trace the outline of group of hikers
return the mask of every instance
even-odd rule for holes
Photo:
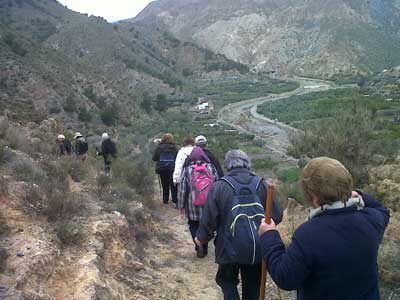
[[[76,132],[74,136],[75,143],[74,147],[71,142],[71,141],[62,134],[59,134],[57,138],[58,148],[58,155],[62,156],[66,155],[68,156],[75,155],[79,160],[83,162],[87,160],[88,156],[89,147],[87,142],[84,137],[80,132]],[[101,143],[100,147],[95,147],[97,148],[96,155],[103,156],[104,162],[104,170],[106,174],[109,174],[112,161],[112,159],[116,159],[117,153],[117,148],[115,142],[109,137],[108,133],[103,133],[101,137]]]
[[[295,231],[290,245],[286,248],[282,240],[277,225],[281,222],[283,213],[278,197],[274,195],[272,205],[272,220],[264,219],[269,180],[265,180],[251,172],[251,161],[248,155],[241,150],[230,150],[225,154],[224,166],[227,173],[225,176],[219,161],[208,148],[206,137],[201,135],[194,139],[189,135],[184,139],[182,148],[178,151],[171,134],[165,134],[154,153],[153,158],[156,163],[156,171],[161,179],[163,194],[163,203],[168,204],[170,193],[175,207],[186,216],[197,257],[204,258],[208,252],[208,244],[214,237],[215,251],[215,260],[218,265],[216,281],[223,291],[225,300],[239,300],[238,284],[240,275],[243,300],[258,300],[260,296],[261,272],[262,258],[266,261],[269,274],[278,287],[284,290],[295,291],[297,300],[380,300],[378,281],[378,268],[377,263],[378,249],[389,221],[389,211],[370,195],[354,189],[352,175],[339,161],[325,157],[313,158],[303,169],[300,184],[305,199],[310,208],[308,220]]]

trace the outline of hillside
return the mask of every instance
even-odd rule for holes
[[[181,42],[172,35],[159,28],[148,28],[139,24],[126,27],[108,23],[102,18],[88,16],[70,11],[55,0],[8,0],[0,2],[0,111],[8,110],[11,118],[21,121],[28,120],[41,120],[48,114],[61,116],[71,125],[78,121],[98,123],[102,121],[107,125],[121,124],[129,125],[132,119],[138,119],[142,114],[141,103],[145,97],[155,99],[157,95],[185,94],[185,76],[196,74],[230,72],[248,72],[246,67],[191,44]]]
[[[273,0],[229,1],[229,5],[223,0],[158,0],[150,3],[132,22],[161,23],[182,39],[195,41],[199,45],[260,70],[274,71],[306,75],[327,76],[340,72],[368,72],[372,70],[380,70],[400,63],[400,2],[396,0],[375,0],[371,1],[343,0],[326,1],[322,0],[306,1]]]

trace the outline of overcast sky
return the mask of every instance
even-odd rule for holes
[[[110,22],[134,17],[150,2],[154,0],[151,0],[87,0],[58,0],[58,1],[72,10],[91,15],[99,16],[103,17]]]

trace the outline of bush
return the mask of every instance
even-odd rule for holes
[[[118,159],[113,166],[113,173],[114,177],[118,180],[124,180],[128,186],[134,189],[138,194],[143,195],[151,195],[155,189],[153,185],[154,181],[153,169],[149,162],[143,159],[136,160],[124,159]]]
[[[270,159],[266,158],[267,159],[254,159],[252,162],[252,168],[256,171],[266,170],[270,170],[277,165],[277,164]]]
[[[90,122],[92,118],[92,114],[85,108],[83,108],[79,110],[78,117],[79,121],[86,122]]]
[[[104,124],[110,126],[115,125],[115,124],[118,119],[118,109],[116,105],[110,105],[112,106],[107,106],[100,111],[100,117]]]
[[[75,97],[73,95],[69,95],[66,99],[63,105],[64,110],[67,112],[75,112],[77,108],[77,105]]]
[[[10,228],[7,223],[2,213],[0,211],[0,237],[7,235],[10,231]]]
[[[40,212],[43,210],[44,202],[43,204],[44,199],[44,195],[43,194],[38,186],[34,184],[30,184],[27,189],[25,194],[24,203],[24,207],[28,210],[32,210],[35,212]]]
[[[384,147],[379,147],[378,142],[378,137],[374,131],[377,125],[376,121],[370,113],[364,109],[361,109],[355,106],[352,110],[337,111],[333,120],[326,122],[320,122],[312,126],[306,126],[300,131],[290,136],[290,140],[292,145],[289,149],[288,153],[294,157],[299,158],[306,156],[312,158],[322,156],[330,157],[339,160],[347,167],[354,177],[355,185],[362,185],[368,182],[367,168],[373,154],[382,152]]]
[[[66,194],[61,192],[58,190],[54,190],[43,204],[44,204],[43,212],[49,219],[53,221],[58,220],[66,220],[72,218],[72,217],[81,215],[85,210],[85,200],[82,194],[78,193],[70,193]]]
[[[20,56],[25,56],[27,52],[26,48],[25,50],[21,43],[16,37],[14,33],[8,32],[7,33],[3,35],[3,40],[10,48],[14,53]]]
[[[75,244],[80,243],[78,242],[82,240],[82,227],[80,224],[73,222],[65,222],[67,223],[62,223],[58,224],[56,231],[59,239],[63,246],[66,246]]]
[[[5,140],[8,146],[13,149],[16,150],[27,150],[29,147],[29,141],[26,135],[19,128],[13,127],[8,127],[7,131],[6,132]]]
[[[282,169],[277,172],[278,179],[286,183],[296,183],[299,181],[301,174],[302,170],[298,168],[293,168],[289,169]]]
[[[96,181],[98,196],[101,197],[104,195],[106,190],[109,190],[110,186],[112,182],[111,177],[106,174],[102,173],[101,173],[96,177]],[[113,168],[113,173],[114,171],[114,166]]]
[[[286,201],[288,198],[292,198],[296,200],[298,202],[303,205],[305,205],[305,202],[303,194],[301,189],[298,183],[297,182],[295,183],[283,183],[280,187],[279,185],[278,191],[281,199],[281,203],[282,203],[284,207],[286,205]]]
[[[39,185],[43,183],[47,180],[46,172],[34,161],[30,159],[15,159],[8,163],[10,168],[14,173],[17,179],[23,181],[30,183],[38,184]]]

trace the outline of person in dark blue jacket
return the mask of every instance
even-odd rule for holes
[[[230,241],[230,230],[226,229],[230,227],[232,214],[236,189],[232,182],[238,185],[247,187],[249,193],[254,192],[258,197],[257,203],[244,203],[234,206],[250,206],[259,203],[262,205],[262,215],[264,215],[267,195],[267,183],[250,171],[251,163],[250,159],[247,154],[240,150],[231,150],[226,153],[224,165],[229,174],[224,179],[216,181],[212,186],[210,193],[208,195],[207,202],[203,210],[199,228],[198,228],[195,240],[199,247],[208,242],[214,238],[215,250],[215,260],[218,265],[218,269],[216,277],[216,281],[223,291],[224,296],[224,300],[240,300],[239,292],[237,287],[239,283],[239,273],[242,285],[242,300],[258,300],[260,295],[261,269],[261,247],[254,248],[257,259],[251,263],[247,263],[239,262],[232,243]],[[282,211],[277,194],[273,202],[272,213],[272,217],[278,224],[282,219]],[[255,191],[251,191],[252,183],[258,181]],[[238,222],[236,225],[241,228],[243,223]],[[257,235],[257,227],[253,221],[255,229],[255,235]],[[252,252],[253,243],[249,247]],[[249,222],[251,228],[253,233],[253,228]],[[247,192],[240,190],[240,192]]]
[[[260,226],[259,233],[261,237],[262,252],[268,266],[268,270],[275,283],[284,290],[297,290],[297,300],[380,300],[378,282],[378,268],[377,263],[378,249],[389,221],[389,211],[371,196],[360,191],[353,191],[353,185],[352,176],[339,161],[324,157],[311,160],[304,169],[300,183],[306,200],[311,206],[309,220],[303,224],[295,231],[291,244],[286,249],[273,221],[268,225],[264,219]]]

